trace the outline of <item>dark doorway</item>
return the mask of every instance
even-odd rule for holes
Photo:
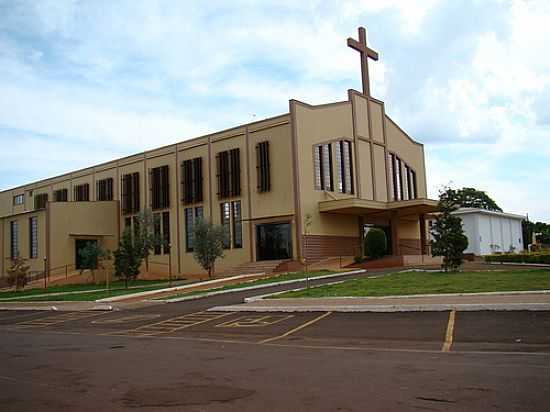
[[[97,240],[91,239],[75,239],[75,266],[77,270],[82,268],[82,260],[79,251],[84,248],[85,248],[88,243],[90,243],[97,244]]]
[[[266,260],[289,259],[292,257],[292,240],[290,223],[275,223],[271,224],[262,224],[256,226],[256,243],[257,261]]]

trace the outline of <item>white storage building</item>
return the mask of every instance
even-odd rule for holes
[[[497,212],[474,208],[462,208],[453,213],[462,219],[464,231],[469,241],[469,247],[464,251],[478,256],[485,255],[497,252],[508,252],[513,251],[518,252],[523,250],[522,220],[526,218],[525,216],[507,213]]]

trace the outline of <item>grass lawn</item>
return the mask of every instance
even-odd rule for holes
[[[12,301],[20,299],[26,301],[68,300],[92,300],[86,296],[101,293],[108,293],[105,297],[110,296],[108,291],[100,292],[100,290],[105,290],[106,286],[103,284],[81,284],[57,286],[48,287],[47,290],[40,288],[26,289],[18,292],[10,291],[0,292],[0,301]],[[128,283],[129,289],[124,289],[125,283],[118,280],[110,283],[111,295],[115,293],[123,294],[168,287],[168,282],[163,280],[143,280],[137,279]],[[52,294],[58,293],[68,293],[65,295],[40,297],[35,295]],[[91,293],[77,293],[72,295],[67,294],[72,292],[84,292],[89,291]],[[181,281],[173,281],[173,284],[181,283]]]
[[[232,290],[255,286],[265,285],[270,283],[301,279],[305,279],[309,275],[310,278],[331,274],[336,272],[325,270],[312,272],[307,274],[303,272],[298,272],[288,273],[250,281],[209,289],[201,290],[197,290],[189,292],[183,292],[177,293],[168,297],[157,298],[163,300],[187,296],[199,295],[212,292]]]
[[[312,288],[305,290],[276,295],[271,298],[321,297],[368,296],[380,296],[403,295],[449,293],[468,293],[506,291],[550,290],[550,270],[546,269],[539,270],[489,271],[451,273],[435,272],[417,272],[395,273],[378,278],[362,278],[349,280],[338,284]]]
[[[112,289],[109,291],[105,290],[87,293],[70,294],[66,294],[50,296],[31,296],[16,301],[27,302],[54,301],[94,301],[100,299],[128,294],[160,289],[168,287],[168,284],[164,284],[160,287],[157,283],[157,286],[144,287],[124,289]]]

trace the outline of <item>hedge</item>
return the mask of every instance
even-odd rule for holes
[[[522,254],[512,254],[490,255],[484,256],[485,262],[500,262],[523,263],[548,264],[550,264],[550,254],[532,253],[524,253]]]

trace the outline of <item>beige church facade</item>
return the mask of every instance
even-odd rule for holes
[[[134,225],[134,216],[145,209],[150,209],[159,218],[154,230],[171,246],[156,248],[151,271],[168,273],[168,263],[172,274],[203,273],[193,257],[193,223],[200,217],[225,226],[228,234],[225,257],[216,265],[219,272],[250,262],[275,260],[296,267],[306,259],[310,262],[333,256],[353,256],[361,253],[361,239],[368,227],[379,227],[385,230],[390,241],[390,253],[399,256],[420,256],[428,254],[425,215],[434,210],[437,202],[427,199],[424,147],[404,132],[386,113],[384,103],[370,96],[368,78],[366,39],[360,30],[360,46],[347,43],[361,51],[364,92],[349,90],[347,100],[316,106],[290,99],[288,113],[258,121],[4,191],[0,193],[0,273],[5,274],[11,258],[18,253],[29,261],[32,271],[52,273],[78,264],[78,249],[88,241],[97,241],[107,249],[115,250],[125,227]]]

